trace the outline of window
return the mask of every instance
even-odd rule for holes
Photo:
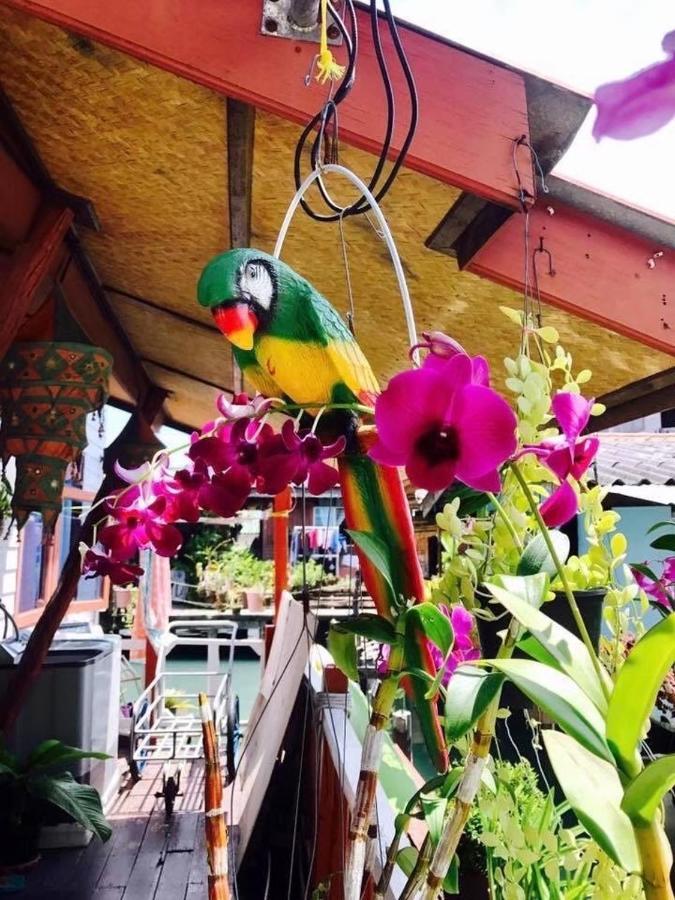
[[[341,506],[327,505],[319,505],[314,508],[313,517],[313,524],[318,527],[335,526],[339,526],[344,518],[344,510]]]
[[[91,500],[68,498],[63,500],[63,506],[59,526],[60,530],[58,568],[60,572],[72,547],[78,545],[82,526],[91,505]],[[80,578],[75,600],[94,600],[101,597],[103,592],[103,579],[99,577],[90,579]]]

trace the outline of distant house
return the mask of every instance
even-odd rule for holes
[[[78,541],[80,525],[102,480],[102,463],[104,443],[103,430],[97,416],[89,415],[87,422],[87,444],[79,466],[69,468],[63,494],[63,506],[52,540],[45,543],[41,514],[32,512],[19,535],[14,525],[0,536],[0,598],[20,628],[32,625],[38,620],[46,603],[56,586],[58,577],[71,546]],[[107,586],[102,578],[81,579],[70,613],[85,617],[107,606]],[[8,479],[13,483],[14,469],[13,460],[7,470]]]

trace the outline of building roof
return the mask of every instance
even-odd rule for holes
[[[675,485],[675,433],[602,433],[600,447],[591,477],[599,483],[605,485]]]
[[[96,306],[110,324],[110,341],[120,332],[143,375],[155,386],[169,392],[163,408],[168,422],[194,428],[210,418],[218,391],[234,388],[232,356],[208,313],[195,304],[195,283],[202,267],[212,255],[228,246],[232,210],[226,162],[230,137],[227,109],[219,92],[158,67],[1,4],[0,9],[0,82],[42,164],[58,189],[91,201],[99,227],[78,227],[79,245],[90,263],[89,282],[95,282],[97,303],[79,304],[79,315],[92,318]],[[522,305],[522,293],[460,269],[455,259],[425,248],[425,240],[461,195],[461,188],[405,167],[384,204],[411,289],[419,331],[438,329],[448,331],[472,353],[488,352],[496,375],[505,356],[511,355],[518,340],[497,307]],[[407,363],[407,341],[400,301],[387,252],[364,217],[344,223],[359,341],[382,382]],[[271,251],[293,190],[293,151],[302,127],[261,108],[257,112],[252,167],[250,243]],[[609,323],[580,322],[569,310],[544,306],[546,324],[557,327],[562,342],[578,361],[597,360],[592,387],[596,397],[623,387],[635,378],[651,376],[672,364],[672,357],[603,327]],[[349,308],[339,230],[297,215],[283,255],[344,313]],[[577,97],[528,76],[527,93],[532,132],[539,154],[558,154],[579,121]],[[367,151],[344,146],[340,160],[361,174],[372,171],[376,159]],[[499,149],[513,191],[510,138],[491,120],[487,130],[505,142]],[[119,373],[119,353],[111,395],[121,403],[135,401]],[[460,106],[447,101],[449,129],[461,133]],[[572,118],[548,119],[552,94]],[[585,279],[594,280],[595,250],[584,255]],[[302,86],[304,69],[296,62],[289,75]],[[15,243],[4,246],[0,235],[0,267]],[[65,290],[67,303],[77,303],[75,287]],[[503,67],[494,66],[488,83],[494,83]],[[104,341],[83,325],[91,340]],[[439,77],[439,92],[451,88]],[[446,120],[433,123],[435,135]],[[243,6],[259,15],[250,0]],[[555,261],[560,276],[563,259]],[[72,266],[62,278],[72,278]]]

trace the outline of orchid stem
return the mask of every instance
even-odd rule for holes
[[[374,415],[374,408],[361,404],[339,403],[329,404],[322,407],[323,411],[330,410],[348,410],[370,416]],[[293,404],[295,403],[285,403],[280,407],[276,407],[277,411],[289,411],[313,409],[317,408],[318,403]]]
[[[521,541],[509,517],[500,502],[494,494],[488,491],[487,495],[502,519],[519,553],[522,553],[523,549],[524,549]]]
[[[588,651],[599,681],[601,689],[606,699],[609,700],[610,692],[604,676],[603,670],[578,606],[565,571],[551,539],[549,530],[544,521],[536,501],[517,463],[513,462],[511,466],[515,476],[521,487],[539,527],[561,582],[575,622],[580,635]]]

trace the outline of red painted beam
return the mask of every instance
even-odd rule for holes
[[[41,196],[39,191],[0,144],[0,245],[12,248],[17,244],[26,240],[37,211],[41,204]]]
[[[316,44],[261,36],[262,0],[198,0],[145,0],[2,0],[6,5],[29,13],[230,96],[299,123],[306,123],[326,99],[326,87],[305,87],[304,78],[317,51]],[[524,77],[411,29],[401,28],[402,39],[414,72],[420,99],[420,125],[406,162],[411,169],[516,209],[517,190],[512,161],[512,139],[529,133]],[[360,48],[356,86],[340,110],[340,136],[345,142],[371,152],[379,151],[385,128],[384,96],[369,29],[368,14],[359,10]],[[383,37],[397,97],[406,98],[405,84],[387,35]],[[398,113],[394,148],[400,147],[406,115],[402,107]],[[525,186],[533,193],[530,171],[523,173]]]
[[[634,234],[560,203],[548,205],[540,200],[530,213],[530,248],[537,248],[543,240],[543,247],[551,253],[553,274],[549,273],[546,254],[536,253],[537,273],[542,300],[664,352],[675,354],[675,251],[658,246]],[[466,268],[470,271],[518,290],[523,290],[523,222],[520,215],[513,215],[476,254]]]
[[[14,340],[40,285],[52,271],[63,249],[63,240],[73,220],[71,209],[46,206],[42,209],[26,242],[18,245],[13,253],[8,273],[0,289],[0,309],[4,313],[0,328],[0,359],[4,356]]]

